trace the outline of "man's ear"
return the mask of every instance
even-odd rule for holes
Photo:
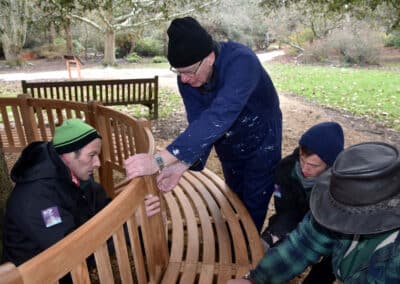
[[[70,153],[65,153],[60,155],[60,157],[66,165],[68,168],[69,166],[70,165],[73,158],[74,152],[68,152]]]
[[[209,66],[212,66],[214,64],[215,60],[215,53],[213,50],[207,57],[207,62]]]

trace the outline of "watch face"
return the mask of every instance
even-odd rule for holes
[[[246,280],[251,279],[250,276],[250,272],[247,272],[243,277],[243,279],[248,279]]]

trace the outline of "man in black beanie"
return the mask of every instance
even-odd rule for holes
[[[177,83],[186,109],[189,126],[168,146],[153,157],[147,154],[134,155],[124,162],[128,178],[160,172],[157,180],[160,190],[167,192],[174,188],[182,175],[187,169],[200,170],[204,167],[213,145],[221,162],[226,182],[245,204],[259,231],[263,225],[270,198],[273,191],[273,171],[281,156],[282,118],[277,94],[272,82],[256,55],[250,48],[235,42],[216,42],[208,32],[194,19],[190,17],[173,19],[167,32],[169,37],[168,56],[172,71],[177,74]]]

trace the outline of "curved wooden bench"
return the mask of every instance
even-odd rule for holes
[[[18,267],[11,264],[0,266],[0,283],[53,283],[70,272],[75,283],[183,283],[225,283],[230,278],[242,276],[245,272],[254,267],[263,254],[263,248],[257,231],[245,207],[238,198],[217,175],[206,169],[201,172],[186,172],[176,188],[169,193],[162,195],[162,213],[149,218],[145,217],[144,196],[149,193],[159,194],[153,177],[138,178],[128,183],[120,183],[116,182],[123,172],[122,160],[135,153],[142,152],[152,153],[155,144],[147,122],[143,122],[98,104],[83,104],[68,102],[41,100],[21,97],[20,105],[13,112],[1,111],[0,113],[13,113],[21,116],[21,123],[14,123],[14,128],[9,125],[9,129],[20,129],[20,137],[43,138],[44,133],[52,133],[53,126],[59,123],[69,113],[78,113],[98,129],[103,138],[100,174],[101,183],[110,189],[108,193],[115,197],[111,203],[94,217],[55,245]],[[86,259],[94,253],[94,267],[87,267]],[[4,108],[5,102],[0,99],[0,111]],[[106,241],[112,238],[113,248]],[[29,119],[34,122],[29,131]],[[16,120],[8,117],[9,122]]]
[[[229,279],[242,276],[256,264],[263,254],[263,249],[260,238],[248,212],[237,196],[225,184],[218,176],[206,169],[201,172],[186,172],[178,185],[171,193],[164,195],[167,206],[168,219],[167,234],[171,245],[169,262],[161,283],[225,283]]]
[[[110,197],[114,196],[117,187],[114,183],[116,174],[124,175],[123,160],[136,153],[153,153],[155,146],[154,139],[150,130],[150,123],[145,120],[138,120],[126,114],[104,106],[97,102],[84,103],[45,99],[35,99],[26,95],[22,95],[17,98],[0,98],[0,139],[5,152],[19,153],[30,143],[34,141],[48,141],[52,139],[55,127],[62,124],[65,119],[74,118],[79,118],[98,129],[103,139],[101,161],[101,166],[99,170],[100,180]]]

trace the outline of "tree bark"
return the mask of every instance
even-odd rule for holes
[[[3,203],[7,198],[11,190],[13,185],[9,175],[7,164],[5,158],[3,148],[0,140],[0,186],[1,184],[0,193],[0,207],[2,207]]]
[[[3,49],[6,61],[11,62],[16,62],[20,59],[18,57],[20,53],[25,42],[26,38],[28,15],[28,11],[27,4],[26,0],[18,0],[12,1],[8,0],[1,3],[0,8],[3,10],[0,19],[0,23],[1,31],[0,31]]]
[[[2,253],[2,240],[3,224],[5,209],[6,201],[12,189],[13,185],[10,178],[4,154],[2,145],[0,140],[0,256]]]
[[[72,37],[71,26],[70,21],[67,21],[64,26],[65,35],[66,39],[66,45],[67,53],[71,55],[75,54],[74,53],[73,48]]]
[[[104,50],[104,62],[102,62],[106,65],[113,65],[116,63],[115,50],[115,31],[111,29],[110,29],[105,32]]]

